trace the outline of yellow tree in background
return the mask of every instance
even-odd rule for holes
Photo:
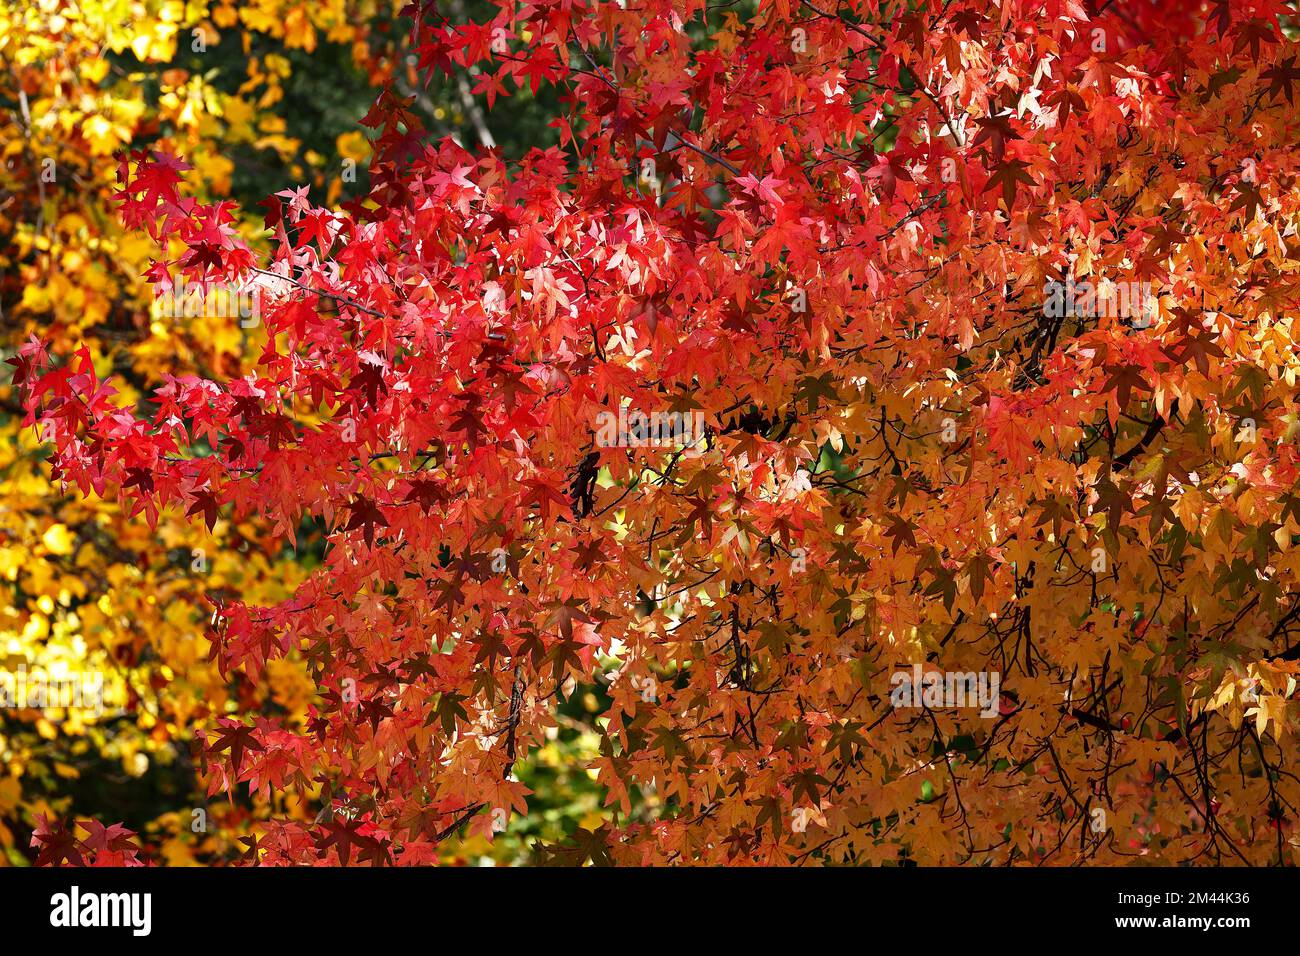
[[[369,29],[396,10],[390,0],[261,0],[239,4],[154,0],[20,0],[0,6],[0,307],[6,359],[32,333],[70,346],[86,344],[99,372],[121,375],[143,402],[165,373],[236,376],[262,331],[204,308],[191,315],[160,314],[143,273],[157,250],[146,236],[123,233],[109,204],[120,150],[158,147],[187,157],[194,194],[210,198],[231,193],[235,147],[286,173],[285,183],[314,179],[334,202],[341,190],[330,163],[364,158],[365,142],[356,132],[338,137],[338,159],[327,159],[286,132],[284,86],[291,73],[290,51],[314,52],[325,43],[350,47],[354,63],[373,83],[381,80],[387,61],[371,52]],[[303,715],[311,685],[299,660],[277,660],[258,686],[218,673],[194,608],[218,602],[227,588],[272,604],[289,595],[312,560],[300,553],[271,553],[256,525],[219,520],[211,532],[171,516],[154,533],[113,504],[67,494],[44,460],[6,378],[0,393],[0,675],[0,846],[0,863],[28,860],[28,834],[39,815],[132,817],[165,861],[178,864],[229,858],[260,809],[205,799],[189,766],[192,735],[225,713],[269,704]],[[32,687],[95,686],[102,680],[102,708],[40,706]],[[260,222],[240,225],[255,240]]]

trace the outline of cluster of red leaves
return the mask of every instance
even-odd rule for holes
[[[149,520],[175,506],[207,523],[256,515],[291,547],[305,521],[325,524],[325,563],[282,605],[217,607],[211,652],[224,670],[256,680],[273,659],[305,659],[320,692],[305,726],[269,713],[226,718],[202,753],[212,791],[290,792],[320,800],[314,823],[276,816],[251,848],[262,863],[430,863],[447,835],[527,807],[511,766],[554,726],[554,704],[574,682],[600,681],[609,694],[596,770],[614,822],[578,842],[574,857],[624,861],[1114,861],[1151,850],[1164,859],[1280,857],[1294,817],[1285,758],[1186,704],[1205,653],[1285,655],[1297,572],[1276,532],[1300,529],[1287,362],[1251,331],[1295,303],[1295,55],[1271,0],[1215,6],[1207,25],[1185,4],[1044,2],[770,3],[748,23],[711,21],[700,0],[502,4],[490,23],[450,24],[427,3],[411,7],[423,70],[479,68],[478,92],[557,84],[570,102],[561,147],[512,161],[429,139],[405,100],[385,92],[364,122],[377,134],[370,196],[338,212],[288,190],[266,204],[275,250],[263,270],[233,232],[233,211],[181,197],[174,159],[135,155],[122,167],[122,217],[187,251],[155,265],[154,280],[259,282],[266,342],[255,368],[228,382],[178,376],[141,409],[123,409],[84,353],[58,365],[34,341],[19,357],[30,417],[53,445],[56,474],[85,493],[114,493]],[[1156,325],[1042,316],[1043,283],[1078,275],[1154,280],[1167,296]],[[890,670],[907,664],[1004,675],[999,717],[890,709]],[[705,438],[691,449],[602,446],[596,422],[620,408],[703,415]],[[1264,771],[1237,785],[1227,757],[1256,748]],[[1223,433],[1249,411],[1262,439],[1245,452]],[[1093,805],[1122,822],[1099,836],[1087,829]]]
[[[140,848],[135,841],[135,833],[118,824],[106,826],[93,819],[76,821],[75,827],[68,827],[56,821],[52,826],[44,814],[38,814],[31,842],[32,848],[38,848],[37,866],[84,866],[107,867],[140,866],[146,865],[139,858]],[[84,837],[77,836],[77,827],[86,833]]]

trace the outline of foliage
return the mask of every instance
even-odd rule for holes
[[[294,82],[286,67],[295,50],[317,50],[328,38],[361,42],[377,3],[262,3],[241,8],[197,3],[39,0],[0,9],[0,141],[5,145],[0,187],[0,295],[8,355],[33,331],[61,347],[83,344],[101,371],[118,375],[132,401],[157,387],[164,372],[230,373],[254,345],[253,333],[214,313],[160,315],[144,274],[153,247],[121,227],[111,207],[118,151],[143,142],[187,153],[197,166],[189,185],[204,197],[227,195],[244,167],[255,164],[280,183],[310,167],[310,151],[285,133],[283,89]],[[201,597],[227,589],[273,601],[288,596],[301,573],[252,522],[224,522],[210,534],[173,515],[153,529],[126,516],[114,502],[68,496],[42,463],[46,453],[22,422],[18,398],[6,387],[0,426],[0,581],[0,665],[7,674],[103,677],[103,713],[77,708],[29,708],[0,711],[0,858],[25,862],[27,834],[43,817],[78,813],[120,819],[148,834],[155,855],[176,863],[232,852],[249,816],[246,808],[212,805],[207,833],[193,831],[192,811],[205,805],[188,747],[196,731],[221,714],[255,704],[297,709],[311,689],[301,667],[282,662],[265,687],[227,682],[210,661]],[[248,44],[264,52],[245,58]]]
[[[209,528],[262,520],[267,548],[296,549],[303,525],[323,527],[321,561],[281,600],[235,582],[212,600],[215,665],[255,689],[301,660],[311,681],[304,708],[276,707],[252,693],[206,732],[200,760],[210,791],[268,805],[247,857],[265,864],[433,863],[455,837],[487,840],[530,807],[523,763],[575,719],[595,746],[573,750],[602,789],[604,812],[573,832],[544,834],[532,858],[568,863],[1295,863],[1298,500],[1296,496],[1296,53],[1281,3],[1076,3],[775,3],[713,19],[695,0],[512,5],[485,20],[458,20],[421,3],[408,10],[419,73],[471,71],[486,101],[553,86],[569,106],[557,146],[511,158],[432,138],[394,79],[364,121],[375,132],[367,198],[332,211],[289,189],[265,206],[270,250],[253,249],[233,228],[234,206],[189,198],[194,170],[168,153],[131,152],[120,164],[119,217],[154,243],[151,281],[239,283],[263,296],[265,336],[248,368],[168,375],[146,404],[83,349],[32,339],[16,361],[29,422],[40,429],[68,495],[108,499],[152,525],[186,515]],[[895,676],[913,670],[998,678],[992,713],[929,700],[900,705]],[[1086,281],[1096,290],[1152,283],[1155,308],[1119,315],[1092,296],[1061,309],[1054,290]],[[657,412],[704,423],[656,442],[635,421]]]

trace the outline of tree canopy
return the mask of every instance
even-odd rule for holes
[[[415,80],[390,71],[369,111],[367,188],[348,198],[282,188],[259,207],[262,231],[241,228],[251,210],[210,190],[203,158],[184,143],[120,146],[112,211],[155,293],[199,285],[256,303],[247,346],[216,366],[156,355],[158,387],[146,392],[72,336],[36,331],[14,358],[26,421],[48,447],[51,488],[74,502],[112,502],[129,534],[179,526],[232,538],[245,526],[274,566],[237,566],[219,589],[187,580],[166,603],[203,617],[215,686],[240,689],[198,737],[195,758],[210,795],[251,801],[245,861],[267,864],[431,864],[468,833],[490,841],[531,809],[520,765],[554,741],[581,698],[589,751],[568,754],[599,788],[602,810],[565,838],[533,844],[533,860],[633,864],[1295,863],[1297,618],[1297,295],[1296,52],[1289,6],[1269,0],[1192,4],[853,0],[712,7],[695,0],[583,1],[452,8],[416,1],[401,12]],[[545,91],[562,105],[554,143],[512,152],[431,130],[419,100],[433,79],[484,103]],[[44,822],[33,837],[51,863],[99,851],[149,858],[118,832],[74,838]]]

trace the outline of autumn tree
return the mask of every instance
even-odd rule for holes
[[[382,41],[371,45],[369,27],[385,4],[372,0],[319,4],[274,0],[240,7],[157,0],[20,0],[0,8],[0,306],[6,359],[33,333],[62,349],[83,345],[101,371],[114,374],[127,396],[148,396],[167,373],[233,374],[257,350],[258,328],[207,308],[164,310],[144,274],[154,250],[147,237],[124,230],[112,206],[118,150],[143,145],[186,153],[195,166],[187,186],[206,199],[228,196],[244,183],[265,192],[265,183],[314,178],[324,199],[361,188],[342,182],[347,160],[365,167],[365,138],[338,123],[317,123],[328,144],[345,131],[337,152],[295,136],[293,57],[315,54],[357,63],[350,75],[335,66],[331,89],[337,101],[359,96],[360,114],[374,94],[368,83],[386,78]],[[262,537],[257,522],[225,523],[212,534],[175,513],[153,528],[128,518],[112,499],[81,499],[51,480],[37,436],[23,425],[19,395],[5,383],[0,414],[0,668],[11,696],[19,678],[102,680],[99,708],[23,707],[6,698],[0,714],[0,864],[25,859],[30,831],[44,820],[102,816],[145,828],[153,857],[177,864],[232,854],[254,815],[249,806],[207,802],[196,784],[189,744],[194,734],[229,710],[265,704],[301,713],[312,687],[300,665],[284,661],[260,688],[226,681],[207,656],[201,595],[230,588],[265,601],[288,597],[301,572]],[[260,232],[260,216],[248,216],[248,235]],[[69,839],[95,837],[68,824]]]
[[[237,374],[176,373],[143,402],[80,350],[32,339],[16,360],[29,421],[51,448],[52,478],[73,495],[111,499],[148,526],[182,513],[209,527],[259,518],[289,550],[305,521],[326,528],[323,560],[280,602],[237,592],[213,596],[211,654],[221,672],[263,688],[281,660],[305,660],[313,687],[303,716],[254,701],[220,719],[198,752],[212,792],[310,800],[316,815],[276,813],[249,843],[250,862],[425,864],[464,831],[490,836],[529,806],[518,763],[546,742],[571,695],[600,688],[591,771],[605,791],[606,819],[537,857],[607,863],[1294,863],[1298,534],[1295,343],[1297,68],[1290,7],[1268,0],[1212,4],[1128,2],[765,3],[743,16],[687,0],[641,2],[501,3],[491,19],[466,19],[422,1],[407,9],[421,75],[469,76],[485,101],[552,86],[568,104],[559,145],[513,159],[427,133],[413,98],[390,85],[364,120],[374,138],[367,197],[335,211],[287,189],[265,204],[268,253],[239,237],[233,204],[196,201],[182,157],[134,150],[119,163],[119,217],[155,244],[149,281],[254,287],[265,301],[263,347]],[[981,708],[929,695],[956,674],[997,688]],[[910,673],[926,693],[895,693]]]

